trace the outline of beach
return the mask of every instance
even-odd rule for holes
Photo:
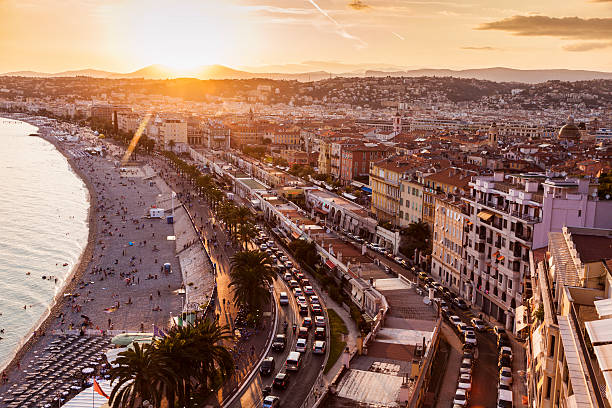
[[[184,227],[177,238],[174,225],[161,218],[147,218],[149,208],[169,205],[169,190],[165,184],[146,163],[139,163],[123,172],[118,163],[123,152],[112,144],[104,142],[109,155],[105,157],[93,156],[84,152],[89,146],[101,144],[99,140],[60,141],[55,136],[41,132],[41,136],[56,146],[67,158],[73,169],[86,184],[90,194],[89,231],[88,243],[77,266],[73,270],[47,317],[20,349],[5,371],[8,375],[8,383],[0,386],[0,395],[4,395],[9,387],[25,375],[23,368],[31,365],[55,336],[64,333],[110,336],[117,333],[138,331],[153,332],[153,325],[162,328],[169,327],[172,314],[177,315],[185,305],[184,288],[180,263],[191,264],[183,259],[179,264],[177,243],[184,242],[183,234],[193,235],[182,220],[186,215],[182,213],[178,219]],[[195,264],[205,268],[201,273],[213,275],[201,259],[205,254],[201,251],[193,251]],[[213,278],[202,280],[207,284],[197,288],[201,293],[212,293]],[[170,263],[169,272],[162,266]],[[175,199],[175,207],[181,203]]]

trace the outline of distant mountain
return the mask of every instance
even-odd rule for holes
[[[573,81],[601,79],[612,79],[612,72],[558,69],[526,70],[499,67],[478,69],[457,70],[443,69],[422,69],[404,70],[388,65],[386,69],[370,69],[362,70],[358,68],[377,64],[367,64],[361,65],[311,61],[300,64],[279,65],[266,67],[269,71],[255,72],[248,70],[239,70],[220,65],[201,66],[193,70],[183,71],[177,71],[167,66],[161,65],[151,65],[130,73],[119,73],[90,69],[66,71],[57,73],[46,73],[31,71],[22,71],[5,73],[0,76],[43,77],[41,78],[86,76],[96,78],[111,78],[115,79],[124,78],[169,79],[183,77],[202,79],[242,79],[261,78],[281,80],[315,81],[332,77],[365,77],[404,76],[409,77],[432,76],[464,78],[470,78],[500,82],[538,83],[550,80]],[[330,73],[330,68],[338,69],[340,68],[355,69],[350,72]],[[313,69],[300,72],[281,72],[294,70],[300,67]],[[315,69],[320,66],[324,66],[329,69]],[[257,66],[256,71],[263,68]]]

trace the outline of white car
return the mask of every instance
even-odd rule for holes
[[[302,292],[301,288],[295,288],[294,291],[294,296],[297,298],[301,296],[303,296],[303,292]]]
[[[279,296],[279,302],[281,306],[284,306],[289,304],[289,300],[287,292],[281,292]]]
[[[284,275],[284,280],[288,282],[292,280],[293,278],[292,274],[288,272],[287,271]]]
[[[460,406],[467,406],[468,394],[467,390],[463,389],[457,389],[456,392],[455,396],[452,403]]]
[[[296,344],[295,351],[305,353],[307,348],[307,339],[302,338],[298,338]]]
[[[310,299],[311,304],[320,304],[320,300],[319,300],[318,296],[311,296]]]
[[[506,346],[502,346],[500,350],[500,356],[504,356],[509,358],[510,361],[512,361],[512,351],[511,347]]]
[[[325,349],[326,345],[325,341],[319,340],[318,340],[314,342],[313,349],[313,354],[325,354]]]
[[[459,379],[458,386],[459,389],[464,389],[468,391],[472,390],[471,389],[471,375],[469,374],[461,374]]]
[[[473,346],[477,346],[477,340],[474,331],[470,330],[469,330],[464,333],[465,338],[464,339],[466,344],[469,344]]]
[[[472,367],[472,363],[470,359],[463,359],[461,364],[460,367],[460,374],[471,374]]]
[[[325,317],[321,316],[315,316],[315,326],[318,327],[325,327],[326,325],[325,321]]]
[[[291,261],[287,261],[285,262],[285,266],[287,269],[291,269],[293,267],[293,263]]]
[[[305,286],[304,289],[304,293],[309,296],[311,296],[315,293],[312,286]]]
[[[280,255],[280,259],[283,263],[288,261],[289,260],[287,256],[286,255],[282,255],[281,257]]]
[[[269,247],[265,244],[261,244],[260,246],[260,250],[262,251],[266,251],[268,248]]]
[[[461,319],[457,316],[455,315],[453,315],[449,317],[450,322],[454,325],[456,326],[457,324],[461,323]]]
[[[459,332],[464,333],[469,330],[469,326],[466,324],[462,322],[458,322],[456,326],[459,331]]]
[[[300,303],[307,303],[307,300],[305,296],[298,296],[296,299],[297,302]]]
[[[511,385],[512,383],[512,373],[511,368],[507,367],[502,367],[500,370],[499,380],[500,384]]]
[[[486,328],[485,322],[477,318],[473,318],[471,321],[472,325],[479,331],[484,331]]]

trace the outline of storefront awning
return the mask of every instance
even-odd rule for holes
[[[478,212],[477,216],[484,221],[486,221],[490,220],[493,216],[494,215],[492,212],[485,210]]]
[[[334,269],[336,266],[335,264],[328,259],[328,260],[325,261],[325,263],[330,269]]]

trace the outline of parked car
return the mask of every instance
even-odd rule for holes
[[[510,367],[503,367],[500,369],[499,380],[500,384],[504,384],[510,386],[512,383],[512,372]]]
[[[453,400],[453,404],[461,406],[465,406],[464,407],[468,405],[468,394],[467,390],[460,388],[456,390],[456,392],[455,396]]]
[[[510,367],[512,363],[510,358],[509,357],[504,355],[500,355],[498,359],[498,369],[500,369],[504,367]]]
[[[274,370],[275,366],[275,362],[274,357],[270,356],[264,359],[261,364],[259,370],[262,376],[266,376],[271,375]]]
[[[505,346],[509,346],[510,345],[508,336],[507,335],[504,331],[503,333],[498,334],[497,341],[497,345],[498,349],[500,349]]]
[[[286,338],[287,337],[283,334],[277,334],[274,339],[273,344],[272,342],[271,348],[276,351],[282,351],[285,349],[287,341]]]
[[[425,279],[427,276],[428,275],[424,272],[419,272],[418,277],[421,280],[425,280]]]
[[[269,395],[265,397],[263,401],[262,408],[276,408],[280,407],[280,397],[276,396]]]
[[[486,329],[486,327],[485,322],[478,318],[474,318],[470,320],[473,326],[474,326],[476,330],[481,331],[487,330]]]
[[[512,356],[513,358],[511,347],[506,346],[502,346],[500,349],[500,356],[504,356],[509,358],[510,361],[512,361]]]
[[[286,389],[289,383],[289,377],[287,373],[278,373],[275,377],[273,381],[273,388]]]
[[[471,375],[469,374],[461,374],[458,383],[458,388],[460,389],[464,389],[470,391],[471,389]]]
[[[454,300],[454,304],[460,309],[464,310],[468,309],[468,306],[464,300],[460,298],[455,298]]]
[[[321,340],[318,340],[314,342],[313,347],[313,354],[325,354],[326,346],[326,342]]]
[[[307,348],[307,339],[303,338],[298,338],[296,344],[295,351],[305,353]]]

